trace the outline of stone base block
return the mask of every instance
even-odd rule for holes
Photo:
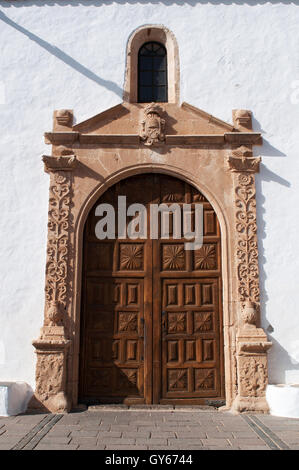
[[[23,382],[0,382],[0,416],[10,416],[17,415],[26,411],[29,402],[33,394],[33,390],[27,383]]]
[[[267,401],[265,397],[247,397],[237,396],[233,403],[231,410],[231,412],[236,414],[241,413],[269,413],[269,407]]]

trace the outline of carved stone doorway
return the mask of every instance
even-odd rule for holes
[[[267,351],[271,345],[260,325],[260,306],[255,184],[255,173],[259,171],[260,158],[253,156],[252,147],[262,143],[261,134],[252,131],[250,110],[237,110],[233,111],[233,126],[188,104],[164,103],[162,108],[156,104],[147,105],[125,102],[74,126],[71,110],[55,111],[53,132],[45,133],[46,143],[52,144],[52,155],[43,157],[45,169],[50,175],[48,237],[47,253],[44,322],[39,338],[33,342],[37,354],[35,406],[55,412],[65,412],[78,405],[83,246],[84,226],[92,207],[109,188],[127,178],[141,174],[159,173],[177,178],[200,192],[211,205],[217,216],[221,231],[221,251],[219,262],[222,274],[222,303],[223,333],[226,407],[237,412],[244,411],[268,412],[265,396],[267,381]],[[160,386],[161,392],[153,392],[153,402],[170,398],[170,391]],[[170,356],[176,354],[176,345],[169,340]],[[175,276],[168,271],[169,285],[174,285]],[[129,354],[134,355],[134,338]],[[156,312],[168,311],[159,305]],[[156,359],[152,367],[155,378]],[[217,394],[224,395],[221,387]],[[157,319],[157,329],[162,327]]]
[[[151,403],[201,404],[224,398],[224,369],[222,307],[221,253],[220,227],[214,210],[207,200],[198,190],[181,180],[157,173],[129,177],[119,182],[104,193],[91,210],[85,225],[82,289],[80,376],[80,391],[79,402],[84,403]],[[161,216],[159,220],[159,239],[150,239],[150,207],[151,203],[166,204],[168,208],[175,204],[182,210],[183,204],[191,204],[191,227],[195,225],[194,207],[197,203],[203,205],[203,246],[196,250],[185,250],[183,232],[180,239],[174,238],[172,223],[169,238],[161,238]],[[96,236],[96,225],[100,218],[94,215],[99,204],[106,203],[114,206],[117,221],[118,196],[125,196],[128,204],[141,203],[147,208],[147,238],[142,240],[122,239],[99,240]],[[127,225],[132,222],[133,217],[127,217]]]

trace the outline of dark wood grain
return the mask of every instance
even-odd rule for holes
[[[80,378],[79,394],[81,402],[90,403],[204,403],[206,399],[224,398],[224,381],[222,319],[221,241],[219,224],[213,208],[200,192],[183,181],[162,174],[145,174],[126,179],[109,189],[97,202],[91,211],[86,223],[84,237],[84,260],[82,287]],[[204,244],[200,250],[188,251],[184,249],[184,239],[149,239],[150,213],[149,207],[150,203],[176,203],[180,205],[202,203],[204,208]],[[95,235],[95,208],[99,203],[108,202],[113,204],[117,214],[117,198],[120,194],[127,196],[127,204],[142,203],[147,207],[147,222],[148,238],[144,240],[119,239],[111,240],[98,240]],[[159,235],[162,222],[159,218]]]

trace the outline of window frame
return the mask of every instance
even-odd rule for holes
[[[167,50],[165,46],[160,42],[156,41],[148,41],[139,47],[138,56],[138,74],[137,85],[138,89],[137,93],[138,99],[138,103],[147,103],[154,102],[161,103],[168,102],[168,71]],[[165,60],[162,70],[155,68],[154,64],[155,60],[154,59],[162,56]],[[151,68],[147,68],[142,69],[141,62],[141,57],[151,58]],[[142,79],[142,73],[151,71],[151,85],[147,85]],[[155,74],[158,74],[160,72],[164,72],[164,79],[163,84],[159,84],[155,83]],[[142,96],[145,87],[151,90],[151,98],[145,99],[148,97]],[[152,45],[152,51],[148,50],[148,54],[142,54],[143,49],[148,49],[146,48]],[[163,89],[163,100],[159,94],[159,89]],[[156,51],[153,50],[153,46],[160,46]],[[158,50],[162,49],[164,54],[158,54]]]

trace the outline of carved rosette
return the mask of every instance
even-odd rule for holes
[[[147,146],[151,146],[155,144],[161,143],[165,141],[165,120],[161,118],[161,112],[159,107],[156,103],[151,103],[145,107],[144,112],[144,119],[141,123],[141,128],[142,128],[140,137],[142,142]]]
[[[66,379],[67,357],[70,341],[67,337],[67,315],[69,283],[70,221],[70,213],[72,178],[71,169],[75,167],[76,160],[75,155],[64,157],[51,157],[43,158],[45,165],[45,170],[50,173],[49,207],[48,214],[48,234],[45,291],[45,306],[44,323],[39,339],[33,342],[37,354],[36,377],[36,390],[33,405],[57,413],[69,411],[69,405],[66,392]]]
[[[235,255],[236,263],[238,298],[239,302],[238,329],[236,338],[237,354],[237,394],[233,407],[234,411],[251,411],[268,412],[268,407],[265,397],[265,392],[268,378],[267,369],[267,351],[271,345],[267,340],[265,332],[258,327],[260,298],[257,230],[256,209],[255,172],[259,171],[260,158],[254,158],[250,149],[241,147],[232,152],[232,156],[228,157],[228,167],[234,174],[235,209],[236,249]]]

